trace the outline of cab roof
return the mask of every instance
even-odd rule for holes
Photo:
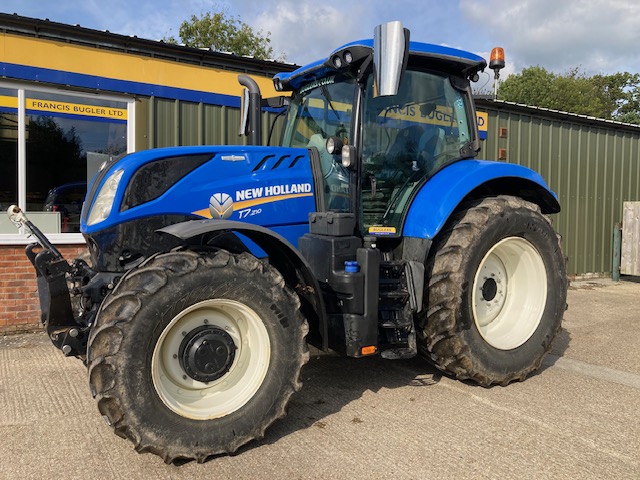
[[[412,60],[417,58],[432,62],[435,68],[469,77],[486,68],[487,64],[484,58],[469,52],[445,46],[411,41],[409,45],[409,54]],[[334,55],[347,49],[367,49],[373,51],[373,39],[367,39],[348,43],[333,51],[329,57],[316,61],[290,72],[277,73],[274,77],[274,82],[280,82],[284,90],[293,90],[298,88],[302,85],[340,71],[331,65],[330,60]]]

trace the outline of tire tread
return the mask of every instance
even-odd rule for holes
[[[276,269],[247,253],[235,255],[222,250],[211,256],[204,256],[191,250],[175,250],[170,252],[158,254],[148,259],[134,271],[125,275],[103,304],[97,323],[92,330],[88,342],[88,373],[91,390],[100,411],[116,434],[131,441],[138,452],[150,452],[162,457],[167,464],[180,460],[195,460],[201,464],[213,455],[233,453],[238,448],[251,440],[263,437],[266,430],[271,424],[286,415],[286,406],[292,394],[300,390],[302,386],[300,376],[289,383],[273,415],[257,425],[253,435],[238,438],[224,449],[213,451],[198,449],[191,450],[164,444],[146,433],[143,425],[136,425],[129,422],[114,381],[115,372],[120,366],[118,360],[123,338],[127,335],[128,324],[135,320],[136,313],[140,310],[143,298],[161,293],[162,289],[167,283],[167,269],[177,276],[187,275],[201,268],[213,269],[226,267],[231,264],[267,279],[270,285],[282,290],[296,311],[296,323],[299,327],[298,336],[303,339],[308,332],[308,325],[300,310],[300,301],[297,295],[285,285],[284,279]],[[303,340],[297,355],[300,368],[310,360],[307,345]]]
[[[464,277],[460,267],[470,249],[473,239],[478,237],[492,215],[502,215],[506,209],[526,209],[539,215],[551,226],[550,217],[541,214],[539,206],[517,197],[507,196],[499,196],[483,199],[467,205],[454,215],[440,235],[440,243],[435,245],[427,264],[427,270],[430,274],[425,298],[435,299],[435,304],[430,300],[425,314],[418,321],[418,345],[420,352],[432,362],[435,366],[461,380],[472,380],[483,386],[489,386],[495,384],[506,385],[514,381],[524,380],[530,373],[539,368],[543,356],[534,360],[527,368],[506,375],[493,373],[482,368],[474,359],[473,353],[461,340],[461,325],[456,319],[456,313],[462,306],[462,292],[472,280]],[[558,321],[557,329],[545,340],[544,353],[548,352],[551,346],[551,340],[560,328]],[[561,248],[560,237],[558,236],[558,248]]]

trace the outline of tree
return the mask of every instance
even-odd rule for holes
[[[598,84],[613,111],[612,119],[623,122],[636,124],[640,124],[640,75],[625,72],[606,76],[597,76],[593,77],[594,81]]]
[[[536,66],[526,68],[519,74],[511,75],[504,80],[500,85],[498,93],[498,98],[504,100],[529,105],[549,108],[553,101],[551,94],[554,77],[553,73],[549,72],[544,68]]]
[[[229,52],[236,55],[251,56],[260,59],[272,58],[273,50],[270,44],[269,32],[263,35],[262,31],[254,32],[249,25],[241,21],[239,17],[229,16],[223,11],[202,13],[199,17],[191,14],[190,19],[182,22],[179,29],[179,35],[181,42],[190,47],[199,48],[209,48],[218,52]],[[174,37],[168,37],[163,40],[170,43],[179,43]]]
[[[580,114],[633,123],[640,123],[640,102],[639,75],[626,72],[607,75],[588,76],[576,66],[562,75],[552,73],[539,66],[524,68],[520,74],[509,76],[502,84],[499,90],[499,98],[508,101]]]

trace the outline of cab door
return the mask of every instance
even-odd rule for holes
[[[474,154],[469,148],[473,140],[473,132],[468,105],[468,93],[457,88],[448,75],[426,70],[406,70],[397,95],[374,98],[371,78],[367,85],[363,107],[361,197],[361,225],[363,234],[386,235],[400,235],[403,216],[417,190],[435,173],[446,165]]]

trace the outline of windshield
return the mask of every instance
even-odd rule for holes
[[[468,154],[473,131],[470,124],[468,98],[466,94],[453,87],[447,75],[410,70],[405,73],[397,95],[373,98],[372,78],[367,85],[363,115],[363,132],[362,221],[365,232],[391,234],[398,233],[403,212],[415,188],[427,178],[446,165]]]
[[[292,147],[315,148],[319,153],[324,186],[325,209],[329,211],[350,211],[350,191],[349,172],[341,166],[339,155],[331,155],[326,150],[326,141],[331,136],[339,137],[347,145],[351,139],[351,127],[355,82],[353,78],[340,75],[333,75],[307,84],[294,93],[289,109],[282,145]]]

